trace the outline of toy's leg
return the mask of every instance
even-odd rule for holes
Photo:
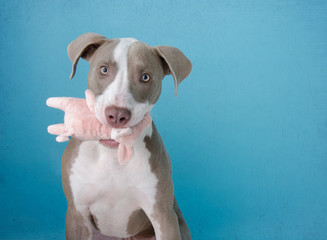
[[[73,134],[71,133],[66,131],[65,126],[64,124],[56,124],[48,126],[48,132],[53,135],[59,135],[56,139],[57,142],[62,142],[69,141],[69,137]]]
[[[47,129],[50,134],[55,135],[60,135],[66,133],[65,125],[63,124],[55,124],[48,126],[48,129]]]
[[[89,240],[92,233],[91,232],[89,228],[84,224],[82,215],[78,213],[74,207],[68,207],[68,209],[66,215],[66,224],[65,228],[66,234],[66,240]]]
[[[60,135],[56,137],[56,141],[58,142],[62,142],[69,141],[69,137],[73,136],[72,135],[72,134],[71,132],[67,132],[65,133]]]

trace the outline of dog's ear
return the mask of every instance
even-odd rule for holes
[[[172,75],[174,79],[175,89],[175,94],[177,97],[177,90],[178,86],[190,73],[192,69],[192,64],[188,58],[178,49],[174,47],[166,46],[157,46],[156,48],[159,55],[164,60],[164,64],[165,74],[168,75]]]
[[[94,33],[86,33],[80,36],[75,40],[70,43],[67,49],[68,55],[73,64],[72,67],[72,71],[70,77],[71,80],[75,74],[77,64],[80,58],[81,57],[86,60],[88,61],[92,56],[98,47],[99,47],[104,43],[106,39],[104,36]]]

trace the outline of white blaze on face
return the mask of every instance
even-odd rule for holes
[[[95,112],[97,117],[103,124],[107,124],[105,115],[105,111],[106,107],[110,106],[114,106],[122,108],[126,108],[131,111],[132,115],[130,120],[127,125],[129,126],[133,126],[140,122],[143,118],[145,114],[151,110],[153,106],[147,102],[143,103],[140,103],[136,101],[130,91],[129,85],[128,66],[128,50],[131,45],[138,40],[131,38],[122,38],[116,47],[114,51],[113,57],[118,66],[118,70],[116,76],[114,80],[105,90],[102,95],[98,96],[95,105]]]

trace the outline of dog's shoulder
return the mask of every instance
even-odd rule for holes
[[[162,139],[154,123],[153,121],[152,126],[152,132],[151,136],[145,136],[144,140],[146,149],[151,153],[151,155],[149,159],[149,163],[151,167],[152,172],[153,172],[157,175],[161,175],[166,174],[168,175],[164,177],[170,177],[172,172],[171,167],[171,163],[169,155],[165,147]],[[160,178],[165,176],[156,176]]]
[[[67,146],[62,156],[62,179],[63,189],[67,199],[70,200],[72,199],[71,194],[72,196],[71,188],[69,182],[69,177],[71,173],[71,170],[72,166],[76,160],[79,150],[80,146],[82,143],[82,141],[72,137]]]

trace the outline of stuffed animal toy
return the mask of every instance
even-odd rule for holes
[[[111,128],[101,123],[95,115],[94,110],[95,96],[93,92],[89,89],[85,91],[86,99],[67,97],[55,97],[47,99],[46,104],[50,107],[59,109],[65,112],[64,120],[64,124],[56,124],[48,126],[48,131],[50,134],[57,135],[56,140],[58,142],[62,142],[69,141],[70,136],[83,140],[91,140],[112,139],[119,143],[118,150],[118,160],[121,165],[125,164],[133,155],[133,145],[139,137],[143,130],[145,128],[152,123],[152,119],[150,115],[146,114],[142,121],[138,124],[130,128]]]

